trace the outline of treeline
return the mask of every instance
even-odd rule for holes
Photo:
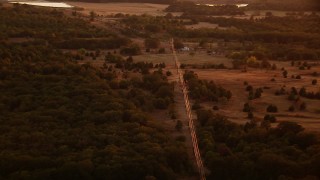
[[[53,42],[53,44],[56,48],[65,49],[79,49],[83,48],[91,50],[100,49],[117,49],[123,46],[125,46],[129,45],[130,42],[131,44],[131,40],[127,38],[117,37],[113,37],[104,39],[106,38],[92,39],[94,38],[86,39],[75,39],[59,41]]]
[[[265,43],[277,43],[281,44],[296,43],[300,43],[304,42],[309,41],[319,40],[318,34],[313,36],[307,33],[293,32],[288,33],[274,32],[249,32],[245,33],[238,30],[230,29],[231,30],[209,29],[205,29],[189,30],[182,28],[177,29],[172,29],[171,32],[174,35],[184,38],[206,38],[204,37],[210,38],[223,39],[229,41],[255,41]]]
[[[0,11],[0,39],[11,38],[40,38],[48,40],[62,40],[74,38],[92,38],[109,37],[114,35],[108,31],[94,27],[80,18],[72,18],[64,15],[62,11],[55,9],[48,10],[43,8],[38,8],[25,5],[20,5],[16,4],[12,9],[8,8],[2,7]]]
[[[247,123],[245,126],[236,124],[229,121],[224,117],[207,110],[197,110],[197,116],[199,124],[198,128],[199,146],[202,152],[206,166],[211,172],[207,179],[240,179],[260,180],[277,179],[301,179],[305,178],[316,179],[320,177],[320,155],[319,142],[316,135],[305,131],[301,126],[293,122],[281,122],[274,128],[270,128],[270,125],[262,124],[252,121]]]
[[[197,100],[201,100],[218,101],[222,99],[220,98],[224,98],[228,100],[232,97],[232,95],[231,91],[227,90],[220,86],[215,84],[213,81],[202,80],[198,79],[198,76],[192,71],[186,71],[184,75],[184,78],[188,86],[189,93],[191,97]]]
[[[80,65],[75,63],[70,55],[66,55],[49,44],[41,44],[44,42],[22,43],[17,44],[1,41],[0,46],[0,115],[0,143],[0,179],[124,179],[176,179],[183,176],[187,176],[193,172],[191,164],[183,142],[172,139],[165,132],[159,123],[147,115],[148,100],[152,99],[151,104],[166,98],[172,103],[172,87],[161,73],[157,72],[134,78],[118,78],[117,70],[96,69],[89,64]],[[16,13],[15,17],[24,18],[32,17],[34,13]],[[34,32],[42,31],[41,26],[35,26]],[[53,16],[57,22],[61,18]],[[41,24],[42,19],[38,19],[37,23]],[[12,10],[6,10],[9,14]]]
[[[130,39],[115,35],[104,29],[98,28],[79,18],[66,16],[63,12],[55,9],[51,10],[40,8],[21,5],[15,5],[12,9],[3,7],[0,12],[0,18],[1,22],[0,29],[0,39],[6,40],[10,43],[10,38],[27,38],[27,42],[23,42],[20,44],[25,44],[37,42],[46,45],[51,45],[56,48],[65,49],[78,49],[85,48],[90,50],[101,49],[114,49],[129,45],[131,43]]]
[[[284,0],[280,1],[276,0],[267,0],[265,1],[258,2],[256,1],[249,1],[249,5],[247,7],[248,9],[257,10],[276,10],[295,11],[319,11],[320,9],[320,5],[318,0]]]
[[[293,29],[294,32],[315,33],[319,33],[320,31],[318,24],[320,20],[319,15],[312,13],[313,14],[292,15],[288,15],[283,17],[273,16],[273,15],[262,18],[257,19],[253,16],[249,19],[226,18],[222,17],[212,17],[187,15],[183,16],[185,18],[196,19],[201,22],[208,22],[213,24],[217,24],[221,27],[235,27],[244,31],[253,32],[269,32],[267,31],[276,32],[292,32]]]
[[[184,23],[182,20],[177,19],[173,18],[172,14],[168,13],[168,15],[164,17],[157,16],[157,17],[146,15],[139,16],[135,15],[127,16],[121,20],[122,23],[126,25],[126,27],[122,30],[122,34],[124,34],[127,36],[137,36],[146,38],[150,38],[153,35],[157,33],[161,33],[165,32],[169,29],[180,27],[182,27]]]
[[[245,14],[243,10],[239,8],[235,5],[231,5],[215,6],[198,5],[192,2],[187,1],[181,2],[175,2],[171,4],[170,5],[166,10],[168,12],[183,12],[185,16],[186,15],[210,15],[214,16],[227,15],[243,15]]]
[[[241,48],[230,48],[231,52],[227,54],[227,58],[228,57],[235,60],[246,60],[251,57],[254,57],[258,59],[256,60],[267,60],[271,59],[278,60],[292,60],[296,61],[301,60],[319,60],[320,58],[320,52],[316,50],[312,50],[304,48],[299,48],[299,49],[289,46],[289,47],[284,45],[274,44],[265,44],[264,46],[243,44],[244,43],[239,43],[239,46],[243,47]]]

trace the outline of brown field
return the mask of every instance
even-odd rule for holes
[[[219,28],[219,25],[218,24],[214,24],[205,22],[199,22],[198,24],[190,25],[186,25],[186,28],[189,29],[193,29],[208,28],[214,28],[212,29],[216,28]]]
[[[285,88],[287,92],[290,92],[291,87],[296,87],[298,90],[302,87],[306,87],[307,91],[312,91],[316,92],[320,91],[319,77],[313,77],[311,73],[316,72],[320,73],[320,66],[319,64],[312,67],[311,70],[299,70],[298,67],[292,67],[288,61],[286,62],[271,61],[270,63],[275,63],[279,69],[275,70],[271,70],[255,69],[251,68],[246,72],[231,69],[232,65],[231,60],[224,57],[207,55],[205,52],[196,52],[194,56],[192,56],[187,52],[181,52],[177,54],[181,63],[192,64],[218,64],[223,63],[230,69],[188,69],[195,71],[198,75],[200,79],[212,80],[216,83],[229,90],[231,90],[233,95],[230,101],[212,102],[203,102],[204,106],[211,109],[216,104],[220,109],[218,112],[228,117],[231,121],[242,124],[248,122],[247,113],[243,112],[242,111],[244,103],[247,102],[248,93],[245,89],[244,81],[246,81],[255,88],[264,88],[263,90],[262,97],[251,101],[252,105],[254,108],[254,116],[260,122],[267,113],[266,109],[268,105],[273,104],[278,107],[279,112],[274,114],[277,118],[278,121],[292,121],[297,122],[308,130],[313,131],[320,132],[320,101],[300,97],[300,99],[307,104],[307,109],[303,111],[298,110],[297,103],[295,112],[289,112],[288,110],[289,106],[294,105],[294,102],[287,99],[289,95],[284,95],[278,96],[274,95],[275,91],[283,87]],[[145,53],[133,57],[134,61],[142,61],[155,63],[160,63],[164,62],[167,66],[166,70],[175,71],[173,56],[170,52],[169,48],[166,47],[167,54],[161,54]],[[103,52],[101,57],[100,57],[93,61],[89,56],[81,63],[89,63],[97,67],[101,67],[104,62],[103,56],[107,52]],[[284,67],[288,72],[288,78],[283,78],[281,68]],[[292,79],[290,75],[301,75],[303,79]],[[312,79],[318,79],[318,85],[311,85]],[[270,81],[273,77],[276,81]]]
[[[275,91],[283,87],[290,92],[291,87],[295,87],[299,89],[305,86],[307,90],[316,92],[320,90],[320,85],[315,86],[311,85],[311,80],[316,78],[306,74],[308,74],[320,70],[320,66],[311,70],[296,70],[297,68],[286,67],[289,73],[289,78],[282,78],[282,70],[269,71],[263,70],[251,69],[247,72],[241,72],[241,70],[203,70],[199,69],[193,70],[198,74],[200,79],[212,80],[223,87],[232,91],[233,96],[229,102],[210,103],[208,102],[203,104],[210,109],[214,105],[218,105],[220,109],[219,112],[225,115],[234,122],[240,123],[244,123],[248,122],[247,113],[243,112],[242,113],[243,105],[247,100],[248,92],[245,90],[244,81],[246,81],[255,88],[259,88],[260,87],[265,88],[261,98],[257,99],[251,101],[254,108],[254,117],[261,121],[266,113],[266,109],[268,105],[273,104],[278,107],[279,112],[274,114],[277,118],[278,121],[292,121],[297,122],[307,129],[307,130],[320,132],[319,122],[320,123],[320,100],[313,100],[305,98],[299,98],[308,105],[305,111],[296,110],[295,112],[288,112],[289,106],[294,104],[294,102],[288,100],[288,95],[278,96],[274,95]],[[302,79],[299,80],[290,78],[292,74],[302,74]],[[270,81],[275,78],[275,82]]]
[[[95,3],[75,2],[65,2],[73,6],[78,7],[84,8],[84,9],[83,13],[88,14],[92,11],[93,11],[99,15],[110,15],[119,13],[135,15],[148,14],[148,15],[161,16],[165,15],[167,14],[163,10],[169,6],[167,5],[160,4],[142,3]]]
[[[225,69],[188,69],[195,71],[198,75],[200,79],[204,79],[211,80],[229,90],[231,90],[233,95],[230,101],[212,102],[204,102],[202,105],[210,109],[215,105],[219,106],[220,110],[218,112],[228,117],[232,121],[241,124],[248,122],[247,113],[243,112],[242,111],[244,103],[247,102],[248,92],[245,90],[244,81],[246,81],[255,88],[264,88],[261,98],[256,99],[251,101],[252,105],[254,108],[254,116],[260,122],[267,113],[266,109],[268,105],[273,104],[278,107],[278,113],[274,113],[278,122],[283,121],[293,121],[299,123],[305,128],[310,131],[320,132],[320,100],[313,100],[301,97],[300,100],[306,103],[307,109],[303,111],[298,110],[298,104],[288,100],[288,95],[284,95],[278,96],[274,95],[275,91],[283,87],[290,93],[291,87],[296,87],[298,90],[302,87],[306,87],[307,91],[319,92],[320,88],[319,82],[317,85],[311,85],[312,79],[319,79],[319,77],[313,77],[311,73],[316,72],[320,72],[320,66],[318,65],[311,68],[311,70],[299,70],[298,67],[291,67],[290,62],[283,62],[273,61],[270,63],[275,63],[279,69],[275,70],[251,69],[246,72],[242,72],[241,70]],[[177,54],[181,63],[199,64],[214,63],[224,63],[227,67],[231,67],[231,61],[226,58],[210,56],[204,53],[191,56],[186,53],[184,54]],[[172,54],[165,54],[161,55],[155,54],[145,54],[133,57],[135,61],[147,61],[155,63],[165,62],[167,65],[167,70],[175,71],[174,63]],[[288,78],[283,78],[281,68],[284,67],[288,72]],[[295,103],[296,109],[293,113],[288,111],[289,106],[294,105]],[[299,73],[302,77],[302,79],[292,79],[290,75],[298,75]],[[270,81],[273,77],[276,81]],[[273,126],[277,126],[276,122]]]

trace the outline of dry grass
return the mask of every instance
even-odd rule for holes
[[[186,25],[186,28],[189,29],[193,29],[208,28],[214,28],[212,29],[216,28],[219,28],[219,25],[218,24],[214,24],[205,22],[199,22],[198,24],[190,25]]]
[[[127,14],[133,14],[137,15],[146,14],[158,16],[162,16],[166,14],[163,10],[169,6],[167,5],[160,4],[140,3],[95,3],[75,2],[65,2],[73,6],[78,7],[84,8],[84,9],[83,13],[88,14],[92,11],[100,15],[108,15],[120,13]]]
[[[320,117],[319,113],[320,101],[301,98],[301,100],[307,104],[307,110],[303,111],[296,110],[295,112],[289,112],[288,109],[290,105],[295,103],[287,99],[288,95],[279,96],[275,96],[274,92],[284,86],[288,92],[293,87],[300,89],[301,87],[305,87],[309,90],[318,91],[320,90],[320,85],[312,86],[311,81],[314,77],[307,75],[302,75],[302,79],[300,80],[289,78],[283,78],[281,70],[270,71],[262,70],[254,70],[252,69],[245,73],[238,70],[201,70],[197,69],[195,70],[199,77],[199,78],[204,79],[212,80],[224,87],[232,91],[233,96],[229,102],[209,103],[204,103],[205,106],[210,108],[214,105],[218,105],[220,108],[219,112],[227,116],[231,120],[238,123],[243,123],[248,122],[247,113],[242,112],[243,104],[247,101],[248,93],[245,89],[243,82],[246,81],[255,88],[264,87],[269,87],[266,90],[265,88],[261,98],[252,101],[252,105],[254,108],[254,114],[257,119],[262,119],[266,113],[266,109],[268,105],[273,104],[277,106],[280,112],[276,114],[278,121],[292,121],[297,122],[304,126],[307,130],[320,132]],[[284,67],[288,70],[290,76],[293,74],[308,74],[315,71],[319,71],[320,67],[315,67],[314,69],[302,71],[288,65]],[[277,80],[274,82],[269,80],[273,78]],[[285,63],[278,63],[278,66],[283,64]],[[287,61],[286,64],[290,64]]]

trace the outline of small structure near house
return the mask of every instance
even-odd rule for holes
[[[190,51],[190,48],[186,46],[180,49],[182,51]]]

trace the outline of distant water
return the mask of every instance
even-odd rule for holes
[[[200,5],[213,6],[211,7],[216,6],[222,6],[227,4],[198,4],[196,5]],[[249,5],[247,4],[233,4],[231,5],[236,5],[238,8],[243,7],[245,7]]]
[[[13,3],[24,4],[36,6],[48,7],[63,8],[71,8],[74,7],[66,3],[60,2],[56,2],[40,1],[12,1],[10,0],[9,3]]]

